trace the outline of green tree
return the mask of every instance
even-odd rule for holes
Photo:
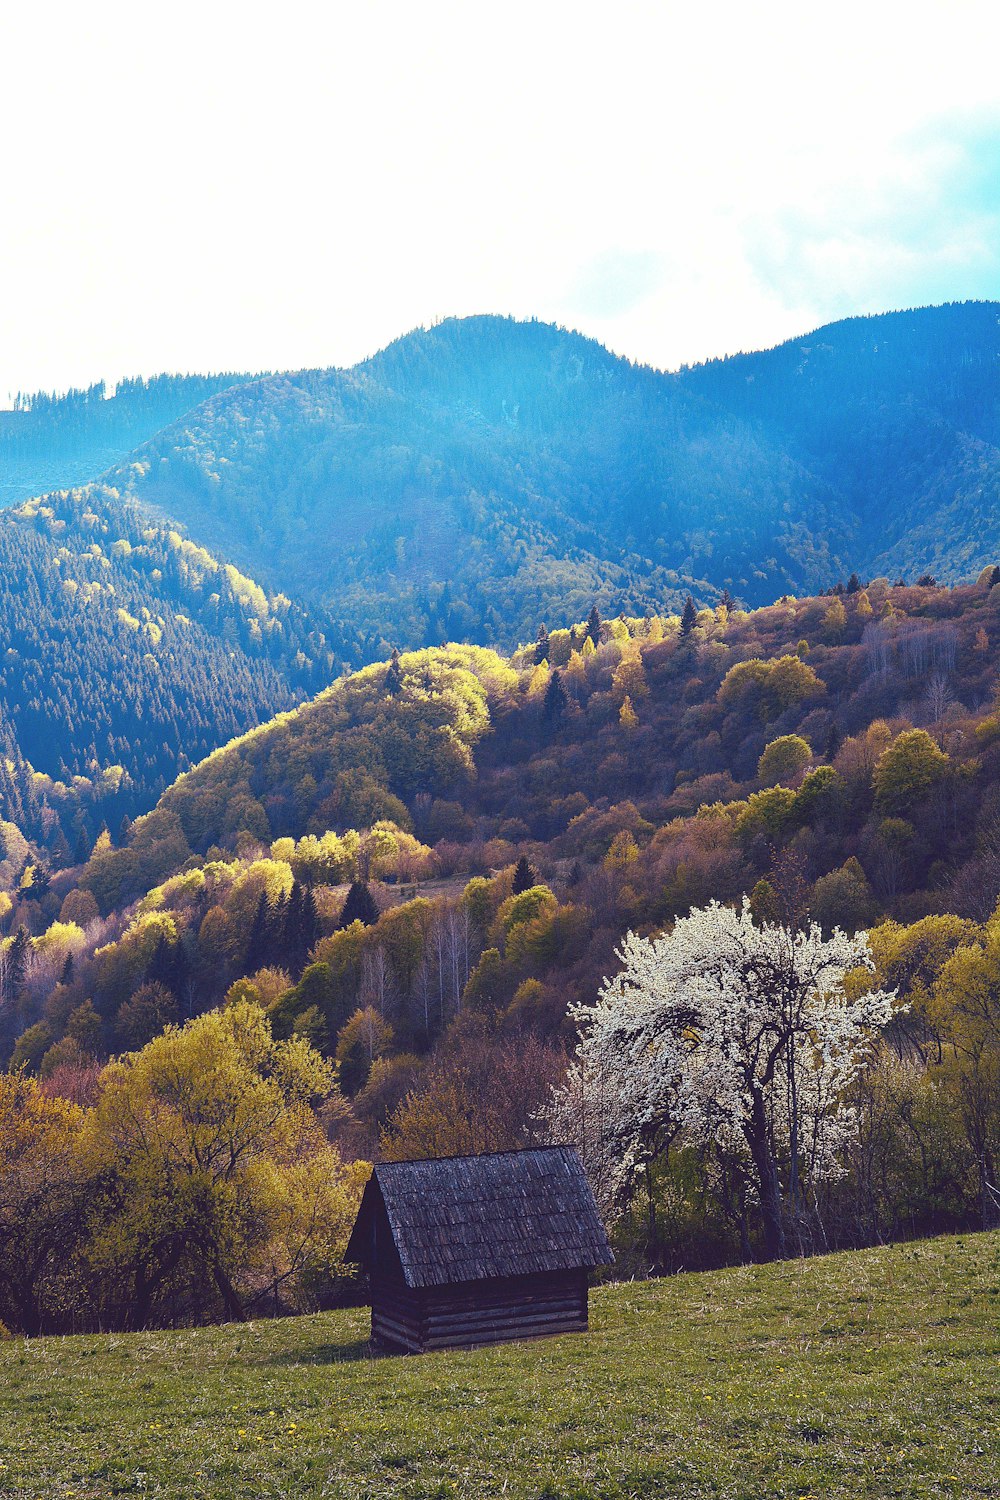
[[[350,886],[338,923],[340,929],[348,929],[356,920],[367,927],[378,921],[379,913],[378,907],[367,883],[355,880]]]
[[[333,1090],[333,1071],[301,1037],[275,1042],[263,1012],[254,1004],[241,1001],[165,1032],[140,1051],[115,1060],[105,1070],[93,1121],[92,1160],[105,1189],[94,1207],[90,1256],[107,1289],[118,1318],[138,1328],[160,1320],[172,1299],[193,1295],[198,1308],[241,1320],[255,1304],[285,1297],[293,1303],[307,1273],[319,1266],[332,1268],[343,1249],[357,1201],[356,1180],[327,1143],[313,1106]]]
[[[900,734],[879,757],[874,770],[873,781],[877,805],[881,811],[892,814],[906,812],[945,778],[950,766],[949,758],[925,730],[911,729]]]
[[[79,1242],[84,1220],[86,1171],[81,1150],[85,1112],[65,1099],[46,1095],[35,1080],[17,1073],[0,1076],[0,1320],[11,1329],[31,1335],[41,1333],[49,1319],[61,1312],[59,1277]]]
[[[799,735],[789,734],[773,740],[767,745],[758,762],[758,778],[764,786],[773,786],[779,783],[786,785],[792,784],[808,766],[812,758],[812,752],[808,742]]]

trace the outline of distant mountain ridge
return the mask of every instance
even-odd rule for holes
[[[110,396],[103,381],[61,394],[38,393],[18,396],[13,410],[0,412],[0,506],[11,505],[54,490],[67,489],[90,482],[135,447],[216,392],[256,377],[249,374],[226,373],[214,375],[169,375],[123,380]]]
[[[991,533],[1000,517],[999,304],[953,305],[840,322],[772,350],[665,374],[615,356],[594,341],[548,324],[487,316],[451,320],[406,335],[352,370],[308,371],[266,378],[217,393],[109,470],[105,481],[184,524],[195,537],[277,587],[321,601],[358,640],[355,659],[370,657],[379,640],[415,645],[456,638],[513,645],[547,619],[582,614],[595,598],[606,614],[677,606],[688,590],[708,602],[724,588],[751,604],[823,588],[848,573],[935,572],[946,580],[967,577],[992,557]]]
[[[857,521],[857,551],[851,563],[862,574],[932,572],[950,583],[970,576],[992,559],[1000,506],[1000,302],[954,304],[844,320],[767,351],[711,362],[681,373],[683,387],[746,421],[832,488]]]
[[[970,303],[844,321],[773,349],[667,374],[629,363],[589,339],[546,324],[486,316],[451,321],[406,335],[355,368],[267,376],[167,377],[126,384],[110,403],[97,387],[0,415],[0,487],[13,459],[58,470],[87,463],[105,441],[134,444],[98,482],[0,513],[0,717],[9,760],[25,790],[5,801],[31,803],[31,770],[100,786],[107,767],[124,767],[111,811],[141,811],[184,768],[232,736],[328,684],[340,671],[386,656],[390,647],[461,642],[509,648],[534,637],[540,623],[585,618],[595,602],[605,618],[679,611],[687,592],[710,604],[725,590],[748,604],[816,592],[848,574],[966,579],[994,560],[1000,509],[1000,303]]]
[[[687,590],[710,599],[725,585],[768,598],[806,577],[816,583],[839,570],[817,531],[849,533],[832,494],[778,449],[666,377],[613,356],[598,343],[544,324],[486,317],[452,321],[408,335],[353,371],[316,371],[273,377],[219,394],[147,443],[105,476],[106,482],[176,518],[197,538],[269,583],[322,601],[346,624],[400,643],[465,639],[513,644],[545,619],[585,613],[594,601],[607,613],[681,606]],[[805,531],[795,506],[804,501],[816,531]]]

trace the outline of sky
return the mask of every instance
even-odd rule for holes
[[[839,317],[941,301],[1000,297],[1000,81],[996,8],[979,0],[757,3],[518,0],[354,0],[321,4],[170,0],[55,5],[37,0],[0,20],[0,289],[0,395],[166,371],[260,370],[351,364],[410,328],[451,315],[494,312],[558,321],[661,369],[777,342]]]

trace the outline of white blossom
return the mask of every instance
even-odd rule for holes
[[[669,934],[651,939],[629,933],[618,952],[621,972],[604,983],[597,1002],[574,1012],[582,1037],[575,1063],[553,1105],[549,1127],[576,1138],[605,1208],[621,1196],[637,1166],[679,1134],[684,1143],[709,1148],[740,1166],[778,1241],[783,1233],[776,1219],[782,1202],[799,1209],[813,1184],[836,1175],[857,1123],[847,1097],[852,1083],[893,1012],[895,994],[878,990],[849,997],[843,980],[851,970],[874,970],[865,934],[824,937],[816,924],[801,932],[754,922],[746,899],[738,912],[714,902],[678,920]]]

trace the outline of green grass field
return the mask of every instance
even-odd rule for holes
[[[807,1497],[1000,1496],[1000,1234],[953,1238],[799,1262],[600,1288],[593,1293],[591,1334],[461,1353],[368,1359],[365,1310],[194,1331],[8,1342],[0,1346],[0,1495],[42,1497],[152,1496],[188,1500],[245,1497],[529,1497],[533,1500],[620,1500],[642,1497]]]

